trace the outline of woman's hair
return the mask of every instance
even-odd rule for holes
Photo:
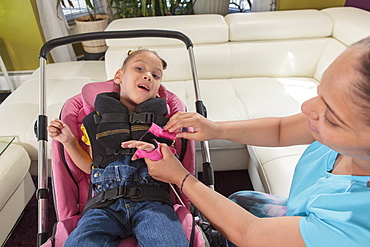
[[[369,126],[370,124],[370,36],[369,36],[357,42],[350,46],[349,48],[360,49],[361,52],[359,56],[357,65],[354,69],[359,73],[359,77],[356,82],[355,87],[355,92],[356,96],[360,97],[367,104],[360,104],[365,110],[365,118]]]
[[[164,71],[167,67],[167,62],[163,59],[154,51],[149,50],[140,48],[141,49],[139,49],[135,51],[129,50],[125,59],[122,66],[123,69],[126,65],[134,56],[143,52],[150,52],[156,55],[161,61],[162,63],[162,67]]]

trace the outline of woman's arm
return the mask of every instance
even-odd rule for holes
[[[228,239],[238,246],[295,246],[305,246],[299,230],[299,223],[300,217],[286,217],[264,218],[257,218],[235,203],[206,186],[202,183],[192,176],[188,176],[184,182],[184,178],[188,172],[176,158],[170,152],[167,146],[161,144],[161,149],[163,156],[162,160],[155,162],[145,158],[151,176],[156,179],[162,181],[175,184],[182,189],[183,192],[211,223],[217,229]]]
[[[273,146],[284,146],[313,143],[314,139],[309,130],[306,116],[302,113],[287,117],[277,118],[265,118],[237,121],[214,122],[205,118],[199,114],[195,113],[188,113],[180,112],[171,117],[164,129],[174,132],[185,127],[189,127],[193,128],[193,132],[181,132],[177,134],[178,139],[179,137],[201,141],[215,139],[224,139],[248,145],[275,147]]]
[[[48,127],[49,135],[52,139],[56,140],[62,143],[72,160],[76,165],[79,168],[86,173],[89,174],[91,173],[91,166],[92,160],[90,154],[83,149],[79,144],[77,140],[67,125],[62,121],[58,119],[54,119],[56,120],[51,121]]]

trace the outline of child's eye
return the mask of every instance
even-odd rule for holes
[[[138,71],[142,71],[144,70],[140,67],[136,67],[134,68]]]
[[[155,74],[153,74],[153,77],[157,79],[161,79],[159,78],[161,77]]]

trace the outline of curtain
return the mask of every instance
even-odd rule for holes
[[[46,41],[56,38],[66,36],[68,35],[68,25],[64,15],[63,14],[61,8],[56,9],[57,0],[36,0],[37,5],[41,24]],[[76,56],[71,44],[69,45],[60,46],[55,48],[50,52],[54,62],[58,62],[77,61]]]
[[[277,0],[253,0],[251,11],[254,12],[272,11],[275,11],[276,9],[276,4]]]

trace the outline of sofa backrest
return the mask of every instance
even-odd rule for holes
[[[313,77],[320,82],[322,74],[329,64],[349,45],[359,39],[365,37],[370,19],[370,13],[361,9],[341,7],[322,10],[308,10],[229,14],[225,17],[218,15],[174,16],[114,20],[106,30],[154,29],[171,30],[176,30],[188,35],[194,44],[194,50],[199,79],[220,79],[254,77]],[[143,38],[139,39],[112,40],[107,42],[109,48],[106,54],[106,64],[107,78],[111,78],[122,63],[128,50],[141,47],[156,50],[169,64],[165,74],[164,81],[178,81],[191,80],[192,76],[187,52],[182,42],[176,40]]]
[[[203,56],[208,56],[210,61],[209,68],[214,68],[218,61],[215,61],[215,51],[213,48],[227,43],[229,35],[228,32],[228,27],[222,15],[186,15],[182,16],[150,17],[130,19],[121,19],[113,21],[106,30],[111,31],[115,30],[150,29],[173,30],[182,32],[190,38],[196,48],[203,47],[197,56],[202,57],[202,52],[207,52]],[[121,65],[129,50],[135,50],[139,48],[146,48],[157,51],[159,55],[167,61],[168,67],[164,74],[164,81],[183,80],[187,80],[191,79],[191,70],[187,51],[185,45],[181,41],[172,39],[152,38],[138,38],[140,39],[107,40],[108,50],[106,54],[106,67],[107,77],[111,78],[115,72]]]
[[[257,76],[282,77],[313,77],[316,70],[316,66],[323,52],[332,41],[331,35],[334,23],[330,17],[323,13],[317,10],[299,10],[295,11],[261,12],[250,15],[236,14],[227,15],[225,18],[230,28],[230,46],[232,47],[233,69],[232,77],[253,77]]]

